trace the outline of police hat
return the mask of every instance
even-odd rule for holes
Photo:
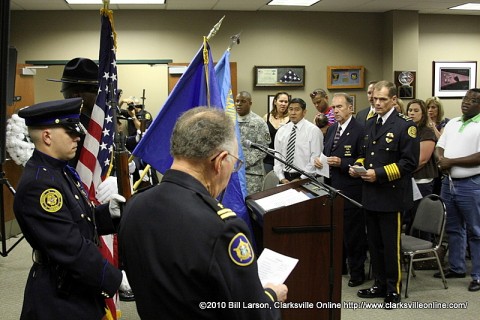
[[[17,116],[24,118],[27,126],[56,126],[54,125],[62,126],[68,129],[69,133],[73,133],[79,135],[83,135],[87,132],[80,122],[80,109],[82,105],[82,98],[73,98],[69,99],[50,101],[40,103],[20,109]]]
[[[68,83],[74,84],[97,85],[99,84],[98,79],[98,74],[99,70],[97,64],[91,60],[86,58],[75,58],[66,63],[64,68],[62,78],[60,79],[46,79],[49,81]]]

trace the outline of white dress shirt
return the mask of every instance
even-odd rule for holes
[[[315,175],[314,158],[319,157],[323,149],[323,134],[317,126],[305,119],[303,119],[296,124],[297,125],[295,144],[295,149],[293,165],[306,172]],[[290,122],[279,128],[275,136],[274,147],[277,152],[279,152],[278,157],[285,159],[287,152],[287,146],[289,137],[294,125],[293,122]],[[274,171],[279,179],[280,180],[285,179],[284,171],[286,165],[275,159],[274,164]],[[297,172],[293,169],[290,169],[289,172]],[[303,174],[301,178],[305,178]]]

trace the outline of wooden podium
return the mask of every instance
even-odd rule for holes
[[[331,196],[322,191],[316,192],[309,180],[302,180],[270,189],[248,196],[246,200],[253,220],[254,233],[259,252],[265,247],[285,255],[299,259],[298,264],[285,282],[289,289],[287,301],[282,312],[283,320],[294,319],[341,319],[341,284],[343,237],[343,198],[335,195],[332,202]],[[265,212],[255,201],[291,188],[306,193],[311,199],[302,202]]]

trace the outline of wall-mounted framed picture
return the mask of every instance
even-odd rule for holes
[[[348,95],[352,98],[353,114],[356,114],[356,94],[350,94]]]
[[[364,66],[327,66],[327,89],[359,89],[364,88]]]
[[[458,61],[460,62],[433,61],[433,90],[432,92],[433,96],[444,98],[463,98],[468,90],[476,87],[477,61]]]
[[[255,87],[303,87],[305,84],[305,66],[254,66],[255,80]]]
[[[397,97],[403,99],[415,99],[416,75],[416,71],[395,71],[394,74],[395,84],[397,88]]]

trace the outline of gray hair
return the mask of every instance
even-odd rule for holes
[[[353,100],[352,96],[348,94],[343,92],[338,92],[340,93],[335,93],[333,97],[338,97],[336,96],[344,97],[347,104],[348,105],[353,105]]]
[[[234,149],[235,138],[234,123],[223,110],[206,107],[196,107],[185,112],[177,121],[172,134],[170,152],[173,157],[180,157],[190,159],[205,159],[211,156],[218,151],[225,150],[232,153]]]

